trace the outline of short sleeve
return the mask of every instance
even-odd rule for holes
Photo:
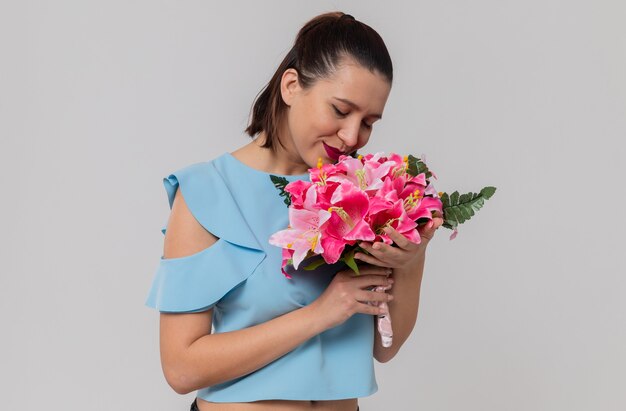
[[[165,258],[161,257],[145,305],[163,312],[194,312],[203,311],[213,308],[225,294],[247,279],[256,269],[266,257],[232,195],[229,187],[211,162],[191,164],[171,174],[163,180],[171,210],[173,204],[175,192],[179,188],[191,213],[205,229],[215,235],[219,240],[205,249],[188,256],[176,258]],[[161,231],[164,235],[167,229],[167,225]]]

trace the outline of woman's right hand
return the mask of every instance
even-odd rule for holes
[[[391,274],[391,268],[362,263],[359,267],[359,272],[358,276],[349,268],[338,272],[322,294],[310,304],[320,318],[325,321],[326,329],[340,325],[356,313],[375,315],[384,314],[383,308],[369,304],[367,302],[389,302],[394,297],[388,293],[368,290],[368,288],[374,288],[378,286],[389,286],[393,283],[393,279],[387,277]]]

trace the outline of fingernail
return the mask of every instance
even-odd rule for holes
[[[427,228],[431,228],[434,224],[432,220],[427,223]]]

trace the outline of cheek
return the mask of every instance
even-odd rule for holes
[[[308,107],[301,106],[298,111],[292,118],[292,130],[301,136],[301,144],[312,145],[318,144],[320,139],[335,136],[339,130],[340,126],[340,121],[327,109],[313,105],[306,106]]]
[[[336,134],[339,129],[340,124],[337,118],[336,118],[326,110],[319,110],[311,115],[310,119],[314,128],[316,129],[317,133],[326,136],[332,136]]]

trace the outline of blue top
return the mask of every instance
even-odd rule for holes
[[[161,259],[145,304],[162,312],[198,312],[213,308],[214,334],[251,327],[310,304],[323,293],[336,272],[347,267],[342,263],[328,265],[316,271],[290,271],[291,280],[281,273],[281,249],[268,243],[270,235],[288,226],[288,208],[267,173],[247,166],[228,152],[210,161],[191,164],[163,178],[171,210],[176,190],[179,186],[189,209],[202,226],[218,238],[214,244],[189,256]],[[245,376],[198,390],[197,397],[214,402],[246,402],[274,399],[301,400],[329,400],[364,397],[375,393],[378,389],[374,372],[373,354],[375,315],[356,313],[343,323],[314,336],[280,358]],[[308,174],[298,175],[278,175],[290,181],[309,179]],[[161,231],[165,235],[167,224]]]

